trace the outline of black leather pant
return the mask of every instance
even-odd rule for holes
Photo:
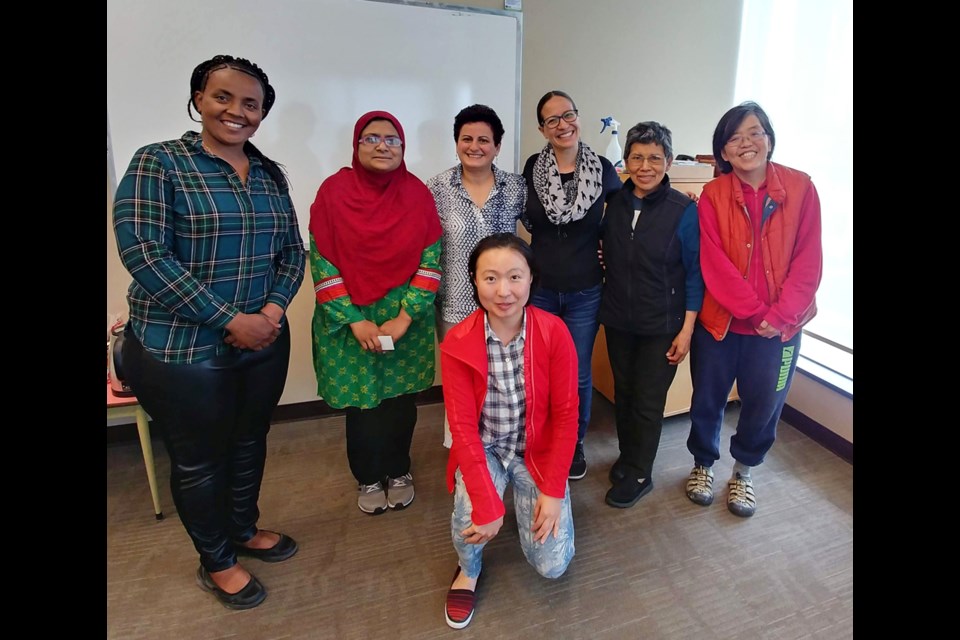
[[[233,543],[245,542],[257,534],[258,502],[266,455],[266,440],[272,413],[282,394],[289,364],[290,344],[289,328],[285,325],[277,341],[260,351],[237,351],[190,365],[166,364],[148,354],[130,331],[126,332],[123,353],[124,370],[141,405],[162,428],[163,437],[171,462],[171,493],[180,518],[200,557],[201,564],[210,572],[228,569],[238,562]]]

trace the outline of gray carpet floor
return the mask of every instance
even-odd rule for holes
[[[586,440],[588,476],[571,484],[577,552],[566,574],[555,581],[542,578],[523,560],[508,492],[505,526],[486,548],[476,614],[466,630],[451,630],[443,620],[444,598],[457,563],[448,528],[453,497],[445,489],[447,450],[442,447],[443,405],[421,405],[412,451],[416,498],[407,510],[370,517],[356,508],[356,486],[347,466],[342,416],[274,424],[269,437],[267,464],[260,502],[262,528],[285,531],[299,541],[300,553],[284,563],[243,562],[267,586],[269,598],[256,610],[229,611],[195,585],[196,553],[177,516],[169,490],[169,460],[159,439],[153,440],[164,520],[155,520],[138,441],[117,442],[107,446],[107,525],[106,632],[109,639],[397,639],[466,638],[637,639],[683,638],[840,639],[853,637],[853,467],[782,421],[768,460],[753,472],[759,509],[752,519],[737,518],[726,510],[725,485],[733,466],[727,450],[739,410],[736,403],[729,404],[721,443],[722,459],[715,464],[717,499],[711,507],[696,506],[684,496],[684,484],[693,462],[685,446],[690,421],[686,415],[666,419],[654,475],[655,489],[630,509],[615,509],[604,504],[608,471],[618,452],[612,405],[595,393],[593,421]]]

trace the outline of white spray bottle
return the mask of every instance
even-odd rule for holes
[[[607,127],[612,127],[611,138],[604,155],[608,158],[618,173],[622,173],[624,169],[623,154],[618,135],[620,123],[613,118],[613,116],[609,116],[601,119],[603,126],[601,133],[605,131]]]

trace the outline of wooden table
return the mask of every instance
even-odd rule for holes
[[[160,502],[150,435],[148,416],[139,403],[135,396],[125,397],[119,397],[113,394],[110,384],[107,382],[107,419],[116,418],[133,417],[136,421],[143,456],[154,508],[155,516],[157,520],[163,519]]]

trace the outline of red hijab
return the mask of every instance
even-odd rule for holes
[[[402,127],[394,116],[384,111],[371,111],[360,117],[354,128],[352,168],[345,167],[322,182],[310,211],[309,228],[319,253],[338,269],[353,303],[364,306],[379,300],[390,290],[408,281],[416,272],[424,249],[437,241],[442,233],[433,196],[423,183],[407,170],[403,159],[398,168],[386,173],[369,171],[361,165],[358,155],[359,139],[364,128],[374,119],[385,119],[395,127],[400,138],[406,143]]]

